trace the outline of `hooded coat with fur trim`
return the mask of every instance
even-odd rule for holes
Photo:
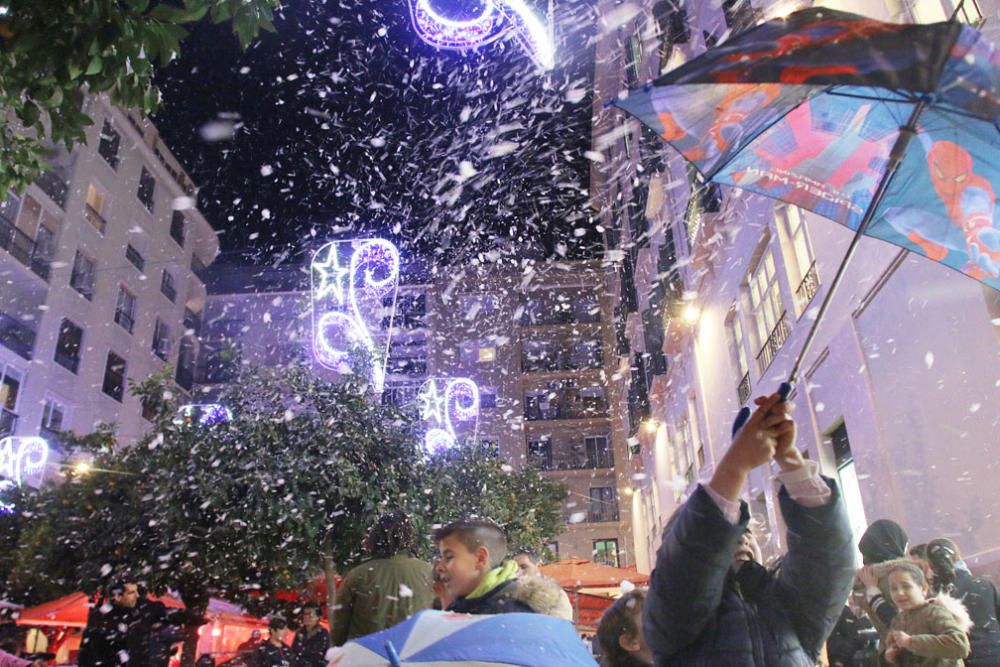
[[[899,564],[914,562],[906,558],[897,558],[871,565],[872,571],[878,580],[878,587],[881,593],[881,599],[874,605],[865,593],[865,586],[856,575],[854,583],[854,592],[860,594],[864,601],[862,607],[865,612],[878,632],[883,643],[885,642],[889,627],[898,611],[892,602],[888,578],[889,573]]]
[[[972,622],[967,611],[960,601],[946,594],[940,594],[917,608],[899,612],[893,620],[890,630],[906,632],[911,637],[911,647],[901,652],[894,663],[898,667],[962,667],[971,649],[967,632],[972,628]]]
[[[479,614],[524,613],[537,613],[566,619],[572,621],[572,611],[565,593],[554,580],[546,577],[532,576],[502,582],[482,596],[470,599],[458,597],[448,610],[458,613]]]

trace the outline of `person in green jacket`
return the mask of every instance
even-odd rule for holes
[[[397,624],[417,612],[431,607],[434,597],[431,586],[433,573],[431,565],[415,557],[417,542],[412,523],[407,515],[399,510],[380,516],[366,538],[364,548],[371,559],[350,570],[344,580],[338,595],[338,603],[334,611],[331,639],[334,646],[340,646],[349,640],[376,632]]]

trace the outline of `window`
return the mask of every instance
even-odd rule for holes
[[[12,434],[17,422],[17,409],[20,387],[23,377],[22,373],[13,367],[0,365],[0,404],[0,436]]]
[[[757,18],[757,13],[752,5],[750,0],[722,0],[722,7],[727,27],[731,30],[733,34],[744,31],[753,25]]]
[[[460,306],[465,320],[474,320],[480,317],[488,317],[494,315],[497,309],[496,298],[491,295],[465,295],[461,297],[461,302]]]
[[[152,344],[152,349],[155,355],[166,361],[169,354],[170,346],[170,332],[169,327],[158,318],[155,322],[153,339]]]
[[[177,244],[183,248],[185,239],[186,223],[186,219],[182,211],[174,211],[172,215],[170,229],[170,236]]]
[[[177,292],[173,275],[168,270],[163,270],[161,278],[160,292],[164,295],[172,302],[176,302]]]
[[[54,434],[64,430],[67,419],[67,410],[64,404],[51,397],[46,397],[43,406],[43,413],[40,427],[43,432],[47,431]]]
[[[494,363],[496,356],[496,348],[493,346],[487,346],[485,347],[479,347],[478,352],[478,363]]]
[[[480,387],[479,391],[480,401],[480,408],[495,408],[497,396],[496,393],[496,389],[491,387]]]
[[[70,281],[70,286],[88,300],[92,300],[94,295],[94,288],[95,266],[94,261],[83,254],[78,250],[75,255]]]
[[[553,557],[555,561],[559,560],[559,541],[552,541],[545,543],[544,547],[549,550]]]
[[[152,213],[154,209],[154,199],[156,180],[144,165],[141,171],[137,195],[138,200],[142,203],[146,210]]]
[[[772,251],[768,247],[750,276],[748,282],[751,312],[760,348],[757,357],[760,375],[764,373],[782,345],[788,333],[784,318]]]
[[[637,86],[640,80],[642,59],[642,43],[641,36],[637,33],[633,33],[628,39],[626,47],[626,79],[627,87],[631,89]]]
[[[585,445],[587,457],[588,467],[593,468],[614,468],[614,453],[609,438],[604,435],[599,436],[589,436],[585,438]]]
[[[135,309],[136,297],[123,286],[120,286],[115,311],[114,320],[131,334],[133,332],[135,317]]]
[[[105,119],[102,130],[100,135],[99,154],[111,168],[117,170],[119,163],[119,157],[120,135],[113,127],[109,119]]]
[[[828,432],[824,439],[832,449],[841,488],[856,541],[860,538],[867,526],[867,522],[857,473],[845,422],[841,420],[839,424]]]
[[[726,319],[726,328],[731,360],[737,370],[738,381],[737,390],[740,404],[745,403],[749,398],[752,387],[749,372],[749,365],[746,350],[746,345],[742,325],[734,303],[730,309]]]
[[[109,351],[107,358],[103,381],[102,390],[105,394],[117,401],[122,402],[124,393],[126,372],[126,361],[121,357],[114,353]]]
[[[591,487],[589,492],[590,502],[590,509],[588,519],[591,522],[614,522],[619,520],[619,511],[616,490],[614,486],[604,486],[600,487]]]
[[[125,254],[127,260],[141,272],[144,270],[144,259],[141,253],[132,245],[128,243]]]
[[[680,7],[680,0],[662,0],[654,5],[652,10],[660,40],[660,59],[659,68],[661,73],[667,68],[674,45],[688,42],[690,38],[690,31],[686,9]]]
[[[56,362],[74,374],[78,372],[82,343],[82,329],[71,321],[67,319],[63,319],[60,326],[54,358]]]
[[[106,197],[92,183],[88,187],[84,215],[87,220],[99,233],[104,234],[107,223],[104,216],[106,205]]]
[[[551,440],[547,436],[539,439],[528,441],[528,458],[529,464],[544,470],[549,470],[553,469],[553,457]]]
[[[620,567],[618,543],[618,539],[602,539],[593,541],[593,562],[615,567]]]
[[[818,290],[819,284],[813,252],[802,212],[797,206],[782,205],[775,208],[775,217],[784,249],[790,284],[795,287],[794,296],[796,315],[800,317]]]

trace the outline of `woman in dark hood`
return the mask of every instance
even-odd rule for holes
[[[908,538],[902,527],[894,521],[886,519],[881,519],[872,523],[865,532],[859,542],[859,549],[862,555],[864,565],[871,565],[905,557],[908,543]]]
[[[855,584],[855,591],[864,590],[864,601],[863,608],[884,641],[897,610],[891,601],[888,585],[888,572],[900,559],[905,560],[908,546],[908,537],[900,525],[892,520],[880,519],[869,525],[859,542],[859,547],[865,567],[858,572]]]

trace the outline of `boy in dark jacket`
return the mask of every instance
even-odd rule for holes
[[[746,423],[719,464],[709,485],[700,485],[667,526],[657,559],[644,612],[644,632],[657,666],[737,667],[814,667],[822,647],[849,595],[854,561],[851,527],[836,482],[819,476],[816,463],[805,460],[795,445],[795,425],[789,416],[790,406],[776,394],[756,400],[757,410]],[[777,575],[760,566],[759,548],[748,531],[749,510],[738,498],[751,470],[775,459],[782,470],[779,496],[789,547]]]
[[[496,523],[485,519],[466,519],[452,522],[436,530],[432,537],[439,550],[439,558],[435,567],[447,593],[453,600],[447,610],[458,613],[477,614],[522,613],[539,613],[556,616],[562,592],[554,581],[540,577],[518,578],[519,567],[515,562],[506,560],[507,542],[504,532]]]
[[[251,667],[292,667],[294,656],[291,650],[284,642],[288,629],[288,623],[283,618],[272,618],[268,624],[269,635],[267,641],[260,644],[253,654],[251,660]]]

